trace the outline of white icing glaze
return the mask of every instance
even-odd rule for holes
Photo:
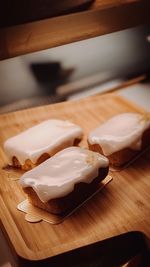
[[[99,168],[104,168],[108,166],[108,159],[98,153],[90,151],[86,149],[77,147],[69,147],[59,152],[52,157],[30,171],[26,172],[21,178],[20,182],[23,187],[32,187],[35,191],[42,202],[46,202],[52,199],[59,198],[68,194],[73,191],[75,184],[81,182],[91,183],[93,179],[98,176]]]
[[[43,122],[15,136],[8,139],[4,144],[4,149],[8,157],[10,165],[11,164],[13,155],[17,158],[22,165],[25,163],[25,160],[30,159],[34,164],[42,154],[46,153],[51,154],[51,152],[61,145],[66,142],[69,144],[65,146],[71,146],[76,138],[81,138],[83,133],[81,128],[79,126],[72,123],[68,121],[56,120],[57,119],[52,119]]]
[[[108,156],[112,154],[125,148],[130,148],[134,150],[140,150],[141,148],[142,140],[142,136],[145,130],[149,128],[150,128],[150,118],[148,114],[128,113],[122,113],[111,118],[99,127],[92,131],[90,133],[88,137],[88,142],[91,144],[99,144],[101,147],[103,151],[104,155]]]

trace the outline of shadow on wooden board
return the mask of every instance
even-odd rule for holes
[[[31,267],[38,266],[45,267],[43,266],[56,267],[62,266],[77,267],[81,266],[84,267],[127,267],[146,267],[150,266],[150,260],[149,241],[142,232],[133,231],[131,232],[125,233],[105,240],[97,242],[93,244],[80,248],[74,250],[51,258],[43,261],[27,261],[19,258],[19,266],[26,266]]]

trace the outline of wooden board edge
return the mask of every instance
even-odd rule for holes
[[[4,121],[6,118],[11,119],[12,116],[18,116],[25,112],[27,112],[37,110],[37,111],[44,107],[46,108],[49,107],[54,107],[65,106],[63,105],[68,106],[72,105],[72,103],[83,103],[88,102],[91,100],[99,98],[104,98],[108,96],[109,97],[116,98],[123,102],[127,105],[136,109],[143,113],[143,112],[147,112],[143,109],[145,108],[140,107],[139,105],[135,103],[130,100],[126,99],[125,97],[121,96],[116,93],[112,93],[106,92],[107,93],[100,95],[102,94],[87,97],[83,99],[77,100],[65,101],[53,104],[49,104],[47,105],[34,107],[26,109],[19,110],[7,113],[1,114],[0,115],[0,120]]]

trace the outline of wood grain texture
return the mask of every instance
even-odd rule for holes
[[[0,59],[3,59],[20,55],[41,50],[46,49],[81,40],[105,34],[135,26],[146,22],[149,18],[148,10],[146,6],[145,1],[139,0],[127,0],[129,1],[121,0],[123,1],[115,0],[106,0],[108,1],[97,0],[92,6],[91,8],[83,12],[79,12],[67,15],[52,18],[34,22],[6,28],[2,28],[0,31]]]
[[[24,258],[32,260],[44,259],[98,241],[127,231],[138,230],[143,232],[150,237],[150,193],[150,170],[149,166],[150,158],[150,153],[147,153],[136,161],[128,168],[120,172],[112,172],[113,181],[104,188],[101,192],[96,195],[64,222],[58,225],[51,225],[45,222],[41,222],[36,224],[31,224],[25,221],[24,217],[24,213],[17,211],[16,205],[25,199],[24,195],[18,181],[12,180],[13,172],[1,169],[8,163],[2,147],[4,141],[8,138],[33,125],[46,119],[54,118],[67,119],[78,124],[83,128],[85,135],[80,145],[87,146],[86,138],[89,131],[110,117],[121,112],[133,111],[138,112],[143,110],[126,101],[122,98],[113,94],[106,94],[108,95],[96,96],[81,100],[45,106],[2,115],[0,117],[0,175],[0,214],[2,225],[17,255]],[[18,176],[22,175],[18,172]]]

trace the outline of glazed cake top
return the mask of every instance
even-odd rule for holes
[[[122,113],[111,118],[105,122],[97,128],[95,130],[91,131],[88,137],[88,141],[91,145],[95,144],[99,144],[101,147],[104,154],[104,155],[108,156],[112,154],[125,148],[130,148],[134,150],[140,150],[141,148],[142,140],[142,136],[146,129],[150,128],[150,117],[148,114],[130,113]]]
[[[52,157],[33,169],[25,173],[21,178],[20,182],[23,187],[32,187],[42,202],[46,202],[52,199],[59,198],[65,196],[74,190],[74,184],[81,182],[90,183],[98,176],[100,168],[104,168],[108,166],[108,159],[98,153],[90,151],[86,149],[77,147],[69,147],[59,152]]]
[[[67,121],[52,119],[50,119],[32,127],[17,135],[8,139],[4,144],[4,149],[8,157],[10,164],[12,161],[12,157],[16,157],[22,165],[25,163],[25,160],[30,159],[34,164],[42,154],[47,153],[49,154],[58,147],[65,142],[68,142],[68,146],[73,145],[74,140],[82,137],[83,131],[79,126]]]

